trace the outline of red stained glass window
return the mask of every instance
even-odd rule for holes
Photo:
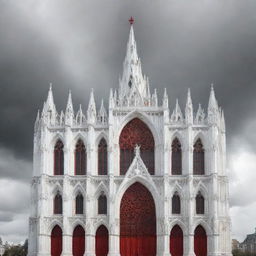
[[[100,195],[98,199],[98,214],[107,214],[107,199],[105,195]]]
[[[76,197],[76,214],[83,214],[83,199],[84,201],[82,194],[79,193]]]
[[[196,197],[196,213],[199,214],[204,214],[204,198],[201,193],[202,192],[199,192]]]
[[[172,256],[183,256],[183,232],[181,228],[177,225],[176,225],[172,228],[170,236],[170,252]]]
[[[51,256],[61,256],[62,250],[62,229],[57,225],[52,229],[51,236]]]
[[[103,138],[102,138],[98,146],[98,175],[107,175],[108,169],[108,162],[107,145],[106,140]]]
[[[135,118],[126,124],[122,131],[119,139],[120,153],[120,174],[124,176],[134,158],[134,149],[136,145],[140,146],[141,157],[145,164],[150,174],[154,174],[155,163],[154,160],[154,149],[155,145],[153,136],[146,124],[139,119]]]
[[[72,246],[73,256],[84,256],[85,246],[85,232],[82,226],[79,225],[74,229],[73,233]]]
[[[194,235],[194,251],[196,256],[207,256],[207,237],[206,233],[204,229],[200,224],[195,230]]]
[[[175,138],[172,143],[172,155],[171,160],[172,158],[172,174],[175,175],[181,175],[182,173],[182,153],[180,141],[176,138]]]
[[[63,148],[64,146],[61,140],[58,140],[56,144],[55,143],[54,154],[54,175],[63,175],[64,173],[64,155]]]
[[[86,159],[86,149],[84,144],[82,140],[79,139],[76,145],[75,154],[75,175],[85,175],[86,173],[86,164],[87,166]]]
[[[198,175],[203,175],[205,174],[204,159],[204,150],[203,145],[200,138],[195,142],[194,146],[193,155],[193,174]]]
[[[104,226],[102,225],[97,229],[95,239],[96,237],[95,246],[95,252],[96,256],[106,256],[108,255],[109,247],[109,236],[107,228]]]
[[[54,199],[54,214],[62,214],[62,197],[58,192]]]
[[[175,192],[172,198],[172,213],[175,214],[180,214],[181,212],[181,205],[180,198],[177,192]]]

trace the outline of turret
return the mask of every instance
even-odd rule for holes
[[[87,112],[87,117],[88,123],[93,124],[96,122],[96,115],[97,117],[96,110],[96,106],[95,102],[93,89],[92,88],[90,95],[90,96]]]
[[[211,86],[211,90],[209,99],[208,108],[208,123],[211,124],[218,124],[219,120],[219,110],[217,101],[215,97],[215,91],[214,93],[213,83]]]
[[[163,108],[168,108],[168,104],[169,106],[168,101],[168,97],[166,88],[164,89],[163,102]]]
[[[79,109],[76,116],[76,124],[80,126],[84,124],[86,119],[85,120],[85,115],[83,113],[82,108],[80,103],[79,108]]]
[[[188,125],[192,125],[193,123],[193,108],[191,96],[190,89],[188,89],[187,98],[185,110],[185,114],[186,124]]]
[[[57,113],[56,108],[54,102],[52,90],[52,84],[50,84],[50,87],[48,93],[47,99],[44,105],[42,113],[42,118],[45,124],[49,125],[50,124],[54,125],[56,120]]]

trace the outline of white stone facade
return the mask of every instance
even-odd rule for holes
[[[158,96],[156,90],[151,94],[147,77],[142,75],[140,60],[137,55],[136,43],[134,37],[133,27],[131,27],[125,60],[119,89],[110,92],[108,113],[102,104],[100,110],[96,111],[93,91],[91,92],[87,114],[83,114],[82,108],[76,114],[73,109],[71,94],[69,94],[67,107],[65,112],[57,113],[54,102],[51,87],[41,114],[39,114],[35,123],[34,144],[34,156],[33,177],[31,185],[31,211],[29,223],[29,256],[47,256],[51,255],[50,244],[51,229],[57,224],[63,229],[63,245],[62,256],[72,256],[72,234],[76,225],[80,224],[85,230],[85,256],[95,256],[95,234],[98,227],[103,223],[109,231],[109,256],[120,256],[119,243],[119,216],[120,202],[125,191],[132,184],[137,181],[143,184],[151,193],[154,199],[156,207],[157,239],[157,256],[170,255],[169,244],[170,231],[175,224],[179,224],[184,234],[184,255],[194,255],[194,230],[200,223],[204,228],[207,234],[207,255],[231,255],[231,226],[229,214],[229,203],[228,180],[225,164],[226,158],[225,125],[223,111],[219,109],[212,87],[207,114],[200,105],[195,115],[189,90],[184,116],[177,101],[174,111],[170,113],[167,93],[165,89],[162,103],[158,103]],[[139,154],[135,155],[133,162],[125,176],[119,175],[119,136],[124,126],[134,118],[138,118],[144,122],[152,132],[155,142],[155,175],[150,175]],[[74,176],[74,150],[78,138],[84,142],[87,152],[87,172],[85,176]],[[193,146],[198,137],[202,141],[205,151],[205,175],[193,175]],[[171,143],[176,136],[179,140],[182,148],[182,175],[171,175]],[[103,136],[108,143],[108,175],[97,175],[97,155],[98,143]],[[64,143],[64,175],[53,176],[53,160],[54,145],[59,138]],[[107,197],[108,207],[108,215],[98,215],[97,210],[97,200],[102,190]],[[53,215],[53,200],[57,190],[62,194],[63,202],[63,215]],[[205,201],[205,212],[202,216],[195,213],[195,198],[199,190],[203,194]],[[171,200],[173,195],[177,190],[181,199],[181,214],[173,215],[171,209]],[[84,214],[76,216],[74,202],[78,191],[84,195]]]

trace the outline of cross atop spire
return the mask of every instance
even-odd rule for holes
[[[133,25],[134,21],[133,17],[131,16],[129,20],[130,25]]]

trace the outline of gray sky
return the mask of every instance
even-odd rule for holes
[[[256,0],[200,0],[138,1],[96,0],[92,1],[82,0],[0,0],[0,114],[1,118],[0,133],[0,235],[5,240],[16,242],[23,241],[27,236],[28,225],[29,185],[32,173],[32,159],[33,127],[37,110],[42,108],[43,102],[46,98],[50,82],[52,82],[55,100],[58,110],[64,109],[67,100],[68,90],[71,89],[75,108],[81,103],[85,111],[87,107],[90,88],[94,88],[96,99],[99,105],[101,98],[108,99],[110,87],[117,88],[118,77],[122,70],[129,30],[128,18],[132,15],[135,19],[135,35],[144,73],[149,76],[151,89],[157,88],[161,99],[163,92],[163,87],[167,87],[171,110],[174,106],[177,97],[184,108],[187,88],[191,88],[193,102],[195,110],[199,102],[206,108],[209,96],[210,84],[214,82],[216,95],[220,105],[225,109],[228,151],[228,170],[230,178],[230,192],[231,214],[233,225],[233,236],[242,241],[247,233],[252,233],[256,224],[256,191],[248,188],[253,187],[256,179],[256,135],[256,100]]]

